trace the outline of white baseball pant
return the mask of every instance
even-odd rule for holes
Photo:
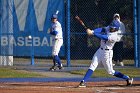
[[[61,47],[63,44],[63,39],[61,38],[57,39],[54,39],[52,43],[53,47],[52,45],[52,56],[58,55],[59,52]]]
[[[94,71],[100,63],[101,64],[102,64],[108,73],[109,74],[114,75],[115,71],[113,70],[112,61],[113,54],[113,50],[107,50],[99,48],[96,52],[93,57],[92,62],[89,68],[90,69]]]

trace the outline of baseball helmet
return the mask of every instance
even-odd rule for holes
[[[114,29],[119,30],[120,24],[120,22],[116,20],[113,20],[109,26],[111,28],[116,28]]]

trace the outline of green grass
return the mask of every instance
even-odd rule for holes
[[[0,68],[0,78],[22,78],[35,77],[42,77],[42,75],[36,73],[24,71],[22,70],[16,70],[8,68]]]
[[[45,77],[43,75],[38,73],[25,71],[23,70],[16,70],[9,68],[0,68],[0,78],[21,78],[36,77]],[[118,68],[114,70],[119,71],[123,73],[124,74],[128,75],[132,77],[140,77],[140,68]],[[105,70],[106,69],[96,69],[93,75],[91,76],[94,77],[113,77],[113,76],[108,74]],[[85,75],[85,74],[87,70],[75,70],[77,71],[72,71],[69,73],[74,74],[81,75]]]
[[[131,77],[140,77],[140,69],[138,68],[118,68],[114,70],[119,71],[122,73]],[[106,69],[96,69],[93,75],[91,76],[94,77],[113,77],[113,76],[108,74],[105,70]],[[75,71],[71,71],[72,74],[85,75],[85,74],[87,70],[79,70]]]
[[[46,77],[46,75],[36,72],[32,72],[24,70],[14,69],[14,67],[0,67],[0,78],[21,78],[36,77]],[[125,65],[128,66],[126,65],[131,66],[133,66],[132,68],[115,68],[115,70],[122,72],[124,74],[128,75],[132,77],[140,77],[140,68],[134,68],[134,62],[133,60],[124,60]],[[98,68],[98,70],[97,68],[92,76],[93,77],[113,77],[112,75],[108,75],[108,73],[104,70],[106,69],[102,69]],[[77,64],[75,65],[79,64],[77,65],[82,64],[87,64],[89,67],[89,64],[92,62],[89,60],[74,60],[72,61],[74,65]],[[73,74],[82,75],[84,76],[87,70],[78,70],[69,72],[67,72]]]

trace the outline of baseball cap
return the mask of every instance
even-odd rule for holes
[[[115,17],[119,17],[121,16],[117,13],[115,13],[113,17],[113,18]]]
[[[56,19],[58,18],[56,14],[53,14],[51,18]]]

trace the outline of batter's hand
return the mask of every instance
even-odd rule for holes
[[[86,31],[89,36],[93,35],[93,31],[91,29],[87,29]]]

